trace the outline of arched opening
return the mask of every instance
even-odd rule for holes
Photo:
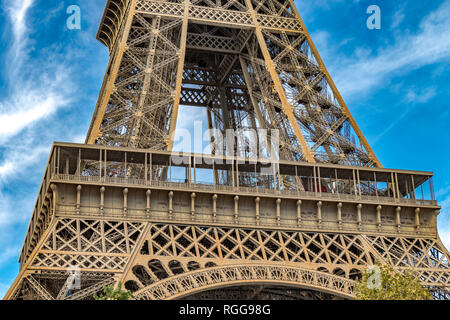
[[[162,264],[159,260],[153,259],[148,262],[148,265],[150,269],[157,278],[161,280],[169,277],[168,273],[167,273]]]
[[[187,267],[189,271],[194,271],[200,269],[200,267],[199,263],[198,263],[194,261],[190,261],[189,263],[188,261]]]
[[[128,290],[132,292],[135,292],[139,290],[139,286],[138,285],[135,281],[131,280],[130,280],[126,282],[125,282],[124,286],[126,290]]]
[[[354,281],[361,280],[362,278],[362,272],[358,269],[351,269],[349,273],[349,279],[354,280]]]
[[[218,265],[212,262],[208,262],[205,264],[205,268],[210,268],[215,267]]]
[[[329,273],[329,270],[327,268],[323,267],[319,267],[317,270],[317,271],[322,272]]]
[[[185,272],[180,262],[176,260],[171,260],[168,265],[170,269],[174,275],[181,274]]]
[[[138,279],[142,284],[143,286],[147,286],[153,283],[155,283],[154,282],[149,274],[142,265],[138,265],[134,267],[133,266],[132,272]]]
[[[333,271],[333,274],[337,276],[344,277],[346,277],[346,273],[343,269],[339,268],[335,268]]]

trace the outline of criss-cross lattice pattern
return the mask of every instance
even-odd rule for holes
[[[326,265],[328,269],[338,265],[361,267],[371,264],[374,259],[364,248],[359,237],[354,235],[276,231],[209,227],[201,227],[169,225],[152,225],[144,245],[148,249],[147,254],[151,256],[159,256],[233,260],[237,259],[250,260],[315,264],[318,268]]]
[[[436,239],[407,238],[399,237],[375,236],[368,237],[370,243],[378,252],[385,261],[399,270],[403,270],[413,268],[423,282],[436,287],[450,287],[449,261],[443,250],[440,246]]]
[[[134,223],[114,221],[75,219],[60,219],[53,230],[49,235],[32,263],[32,267],[41,267],[53,269],[64,269],[75,265],[83,269],[108,270],[122,270],[130,254],[134,247],[143,227],[143,223]]]

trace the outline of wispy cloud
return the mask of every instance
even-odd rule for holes
[[[35,0],[17,0],[13,1],[8,1],[8,4],[4,3],[11,25],[13,35],[12,42],[13,43],[11,47],[10,54],[12,57],[15,65],[20,64],[23,57],[27,41],[26,33],[27,29],[27,21],[26,17],[29,10],[33,5]]]
[[[0,116],[0,143],[4,143],[10,138],[17,134],[30,125],[55,113],[59,108],[68,104],[71,100],[63,93],[64,87],[60,85],[64,82],[58,76],[51,81],[45,80],[36,87],[34,82],[25,82],[21,92],[17,92],[4,101],[0,101],[0,109],[2,112]]]
[[[57,21],[63,21],[65,4],[62,0],[51,5],[35,0],[0,0],[5,13],[6,20],[3,37],[5,46],[0,49],[7,59],[4,69],[0,69],[0,78],[3,94],[0,98],[0,279],[0,299],[10,285],[4,282],[12,281],[7,274],[2,274],[2,269],[16,265],[16,259],[23,241],[23,231],[27,224],[33,208],[37,190],[51,145],[54,140],[84,141],[84,132],[80,132],[80,113],[66,107],[76,103],[75,107],[90,107],[84,106],[88,93],[76,94],[82,82],[87,87],[86,80],[98,73],[102,66],[92,65],[87,73],[85,63],[93,63],[84,57],[98,46],[95,42],[95,29],[101,13],[99,1],[89,1],[82,4],[84,26],[82,31],[72,32],[64,29],[65,24],[57,25]],[[55,36],[55,43],[45,44],[32,40],[48,32],[48,24],[66,33],[62,40]],[[35,14],[51,6],[45,18],[37,19]],[[92,55],[92,59],[99,57]]]
[[[436,87],[428,87],[430,88],[418,89],[409,89],[404,97],[402,106],[404,107],[403,112],[396,115],[395,120],[390,124],[374,138],[370,141],[373,147],[383,137],[391,130],[396,126],[409,114],[419,105],[429,102],[432,98],[436,96]]]
[[[47,120],[61,108],[71,102],[71,97],[74,87],[70,80],[71,67],[66,64],[63,57],[59,56],[55,53],[49,54],[40,59],[30,59],[26,48],[29,41],[29,30],[26,23],[28,15],[34,3],[34,0],[20,0],[12,2],[4,3],[11,27],[12,32],[11,36],[12,44],[7,53],[14,61],[14,70],[5,70],[3,75],[8,94],[0,98],[0,146],[3,150],[2,155],[3,160],[0,164],[0,182],[4,182],[5,177],[12,175],[17,168],[26,169],[26,166],[32,165],[40,154],[43,147],[42,137],[48,134],[48,130],[42,131],[43,121]],[[18,149],[24,153],[19,154]],[[29,150],[23,150],[26,146]],[[41,140],[35,138],[39,136]]]
[[[26,191],[42,174],[41,163],[45,163],[52,139],[52,131],[59,129],[60,124],[50,122],[60,109],[70,103],[74,85],[70,82],[72,69],[66,62],[63,54],[58,55],[58,51],[49,51],[41,57],[30,56],[28,51],[30,31],[34,26],[28,26],[29,16],[35,0],[2,1],[6,10],[10,29],[5,31],[8,39],[11,44],[5,53],[11,61],[6,70],[0,70],[6,93],[0,99],[0,244],[2,248],[0,252],[0,266],[13,258],[19,251],[22,239],[10,236],[16,233],[17,224],[26,223],[33,207],[36,194],[29,195]],[[28,181],[13,192],[9,192],[13,185]]]
[[[381,48],[376,52],[369,50],[358,50],[350,57],[346,59],[340,59],[338,64],[336,64],[335,77],[336,82],[341,91],[347,96],[355,97],[361,94],[366,94],[370,89],[383,83],[384,86],[389,85],[389,81],[395,76],[401,75],[428,65],[450,60],[450,9],[450,1],[446,0],[439,8],[428,15],[421,22],[418,31],[414,34],[403,33],[395,38],[394,43],[385,47]]]

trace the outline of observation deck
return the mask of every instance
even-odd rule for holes
[[[425,172],[281,161],[146,150],[54,142],[20,258],[21,265],[25,262],[53,218],[57,216],[84,217],[103,217],[154,222],[248,227],[314,231],[337,233],[390,234],[419,237],[438,238],[436,218],[440,208],[434,198],[432,172]]]

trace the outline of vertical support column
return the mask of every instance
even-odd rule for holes
[[[101,235],[102,251],[104,254],[106,251],[106,241],[105,232],[104,223],[105,223],[102,219],[100,222]]]
[[[343,205],[342,203],[338,203],[337,206],[337,216],[338,226],[339,230],[342,230],[343,226],[342,217],[342,209]]]
[[[115,40],[119,42],[118,49],[115,59],[111,59],[109,66],[111,73],[105,86],[102,90],[103,95],[98,102],[94,112],[94,118],[88,131],[86,142],[86,144],[94,144],[100,134],[100,127],[109,101],[114,89],[114,83],[118,73],[120,65],[122,61],[123,55],[127,48],[126,44],[129,32],[133,21],[133,17],[135,13],[136,4],[137,0],[131,0],[130,6],[130,10],[126,18],[125,27],[120,39]]]
[[[381,231],[382,225],[381,215],[382,207],[383,206],[379,205],[376,207],[377,215],[377,225],[378,231]]]
[[[258,198],[255,198],[255,203],[256,219],[256,225],[259,226],[260,224],[260,197],[256,197]]]
[[[361,230],[362,226],[362,204],[359,204],[356,206],[357,210],[357,220],[358,230]]]
[[[299,226],[299,228],[302,224],[302,211],[301,213],[302,200],[298,200],[296,204],[297,204],[297,226]]]
[[[326,79],[334,95],[338,101],[342,109],[344,114],[348,117],[348,120],[355,132],[357,136],[368,153],[371,160],[375,163],[378,168],[382,168],[381,164],[353,117],[329,73],[314,43],[299,13],[294,3],[294,0],[289,0],[290,5],[293,11],[300,23],[302,30],[306,37],[309,47]]]
[[[280,226],[281,222],[281,200],[279,197],[276,201],[276,212],[277,226]]]
[[[252,17],[255,28],[254,32],[258,41],[259,46],[265,61],[266,68],[270,75],[282,105],[283,112],[288,118],[294,132],[301,147],[304,157],[308,162],[315,163],[314,157],[304,138],[293,112],[293,107],[289,103],[282,84],[280,80],[274,63],[271,57],[263,34],[257,18],[256,13],[253,8],[252,0],[245,0],[246,5]]]
[[[123,191],[123,216],[126,217],[128,213],[128,192],[129,192],[128,188],[125,188]]]
[[[104,213],[104,199],[105,187],[102,186],[100,189],[100,214],[103,215]]]
[[[396,213],[396,224],[397,230],[399,233],[401,226],[401,207],[398,207],[395,209]]]
[[[81,194],[82,186],[80,185],[78,185],[76,189],[77,193],[76,200],[76,213],[77,215],[80,214],[81,200]]]
[[[234,199],[234,222],[237,223],[238,223],[239,213],[239,196],[235,196]]]
[[[53,218],[56,216],[56,210],[58,198],[58,190],[57,185],[53,184],[51,184],[52,196],[52,214],[51,214]]]
[[[172,151],[174,141],[174,137],[177,121],[180,102],[183,76],[183,72],[185,59],[186,48],[186,44],[188,25],[189,12],[190,0],[184,0],[184,9],[183,22],[181,30],[180,44],[179,59],[177,71],[175,88],[174,97],[174,103],[171,116],[169,132],[168,151]]]
[[[415,211],[415,224],[416,232],[419,233],[420,233],[420,213],[421,209],[420,208],[416,208]]]
[[[99,181],[105,180],[106,176],[102,175],[102,161],[103,163],[102,156],[102,150],[99,150]]]
[[[239,59],[245,82],[246,82],[248,94],[249,94],[250,100],[254,110],[260,126],[263,129],[267,129],[266,127],[266,123],[264,119],[258,106],[258,101],[254,98],[253,93],[253,89],[251,85],[251,78],[248,72],[248,66],[245,61],[242,57],[239,57]],[[271,149],[270,142],[266,141],[268,148]],[[265,138],[267,141],[267,136],[264,136],[264,140]],[[269,153],[272,154],[270,150],[269,149]]]
[[[212,211],[213,218],[213,222],[217,222],[217,202],[218,196],[219,195],[215,194],[212,196],[213,204],[213,213]]]
[[[190,209],[191,216],[191,220],[194,221],[195,219],[195,203],[196,195],[195,193],[191,193],[191,211]]]
[[[149,217],[150,217],[151,203],[151,194],[152,192],[149,188],[146,192],[146,216]]]
[[[318,201],[320,202],[317,202],[317,220],[318,228],[321,228],[322,224],[322,205],[323,205],[322,201]]]
[[[171,190],[168,194],[168,198],[169,202],[168,205],[168,209],[169,219],[173,220],[173,200],[174,192],[172,191]]]
[[[143,110],[146,103],[147,97],[149,90],[152,75],[153,71],[153,65],[155,58],[156,47],[159,30],[161,19],[158,15],[156,18],[152,19],[152,25],[148,24],[143,27],[150,27],[150,30],[146,31],[150,34],[149,45],[146,49],[148,53],[145,65],[145,73],[141,90],[139,98],[137,102],[137,109],[135,113],[135,129],[130,139],[130,146],[136,146],[136,142],[138,138],[141,128],[142,123],[142,119],[144,114]]]

